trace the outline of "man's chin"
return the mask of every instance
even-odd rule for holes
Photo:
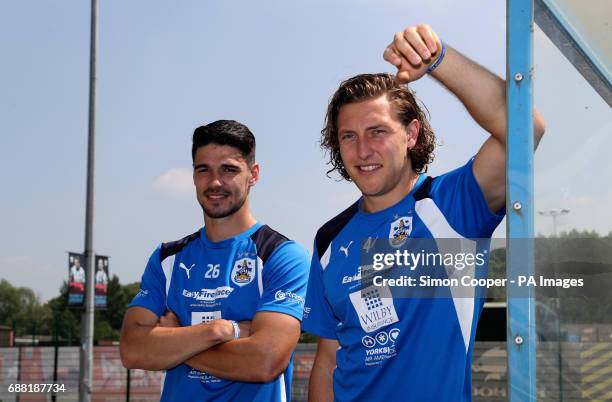
[[[359,189],[363,196],[368,197],[374,197],[382,195],[385,193],[384,189],[377,185],[377,186],[360,183],[356,181],[354,181],[358,189]]]
[[[236,212],[235,210],[229,209],[217,209],[203,208],[204,212],[209,218],[218,219],[224,218],[229,216]]]
[[[240,210],[245,203],[246,199],[241,202],[235,203],[231,205],[227,206],[210,207],[203,204],[200,204],[206,216],[210,218],[216,219],[220,219],[228,217],[234,214]]]

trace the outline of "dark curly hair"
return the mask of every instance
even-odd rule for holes
[[[340,154],[337,126],[337,120],[340,108],[347,104],[368,100],[385,95],[394,108],[402,124],[407,127],[414,118],[420,122],[420,129],[415,147],[408,151],[411,163],[412,169],[418,173],[426,172],[428,164],[432,162],[434,157],[433,153],[436,143],[435,135],[430,126],[425,112],[427,108],[419,106],[413,92],[405,85],[399,84],[391,74],[381,73],[378,74],[362,74],[343,81],[330,100],[326,114],[324,127],[321,131],[321,147],[329,156],[329,163],[332,167],[327,173],[328,177],[335,170],[347,181],[351,181]]]

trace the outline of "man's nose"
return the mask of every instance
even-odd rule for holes
[[[214,188],[221,187],[222,185],[221,175],[220,174],[216,172],[212,172],[211,175],[209,186],[210,187]]]
[[[360,159],[364,160],[368,159],[371,155],[372,153],[372,149],[366,136],[362,136],[357,138],[357,149],[358,155]]]

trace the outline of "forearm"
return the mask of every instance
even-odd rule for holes
[[[255,334],[249,337],[236,340],[217,345],[190,358],[185,363],[194,368],[224,379],[235,381],[254,382],[268,382],[279,376],[287,366],[291,355],[291,351],[279,344],[260,337]]]
[[[330,402],[334,400],[333,383],[333,373],[336,366],[336,352],[339,346],[338,341],[332,339],[320,338],[317,345],[317,351],[310,377],[309,383],[308,402]]]
[[[506,119],[506,85],[503,79],[463,55],[447,45],[446,54],[442,62],[430,75],[454,94],[460,100],[477,123],[497,139],[505,143]]]
[[[506,82],[502,78],[453,49],[448,44],[445,59],[430,75],[454,94],[463,104],[474,120],[485,130],[505,146],[506,140],[506,121],[507,117],[506,100]],[[544,131],[544,121],[538,111],[534,109],[534,133],[536,146]]]
[[[334,367],[329,365],[323,365],[320,361],[316,360],[313,366],[310,377],[308,389],[308,402],[332,402],[334,398],[333,387],[333,373]]]
[[[123,330],[121,338],[120,349],[122,361],[125,367],[152,370],[162,370],[174,367],[200,352],[227,340],[227,333],[215,323],[211,322],[206,324],[200,324],[192,326],[170,328],[152,325],[144,325],[134,324]]]

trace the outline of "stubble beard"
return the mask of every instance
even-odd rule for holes
[[[362,185],[356,180],[352,179],[355,184],[358,188],[364,197],[377,197],[382,196],[390,192],[396,188],[402,180],[402,176],[401,172],[398,174],[392,174],[385,178],[384,179],[382,184],[379,188],[368,191],[366,187]]]
[[[206,208],[204,202],[200,202],[202,209],[206,216],[215,219],[220,219],[228,217],[234,214],[240,210],[246,202],[249,193],[250,192],[246,191],[243,197],[235,203],[231,204],[226,210],[213,211],[208,208]]]

